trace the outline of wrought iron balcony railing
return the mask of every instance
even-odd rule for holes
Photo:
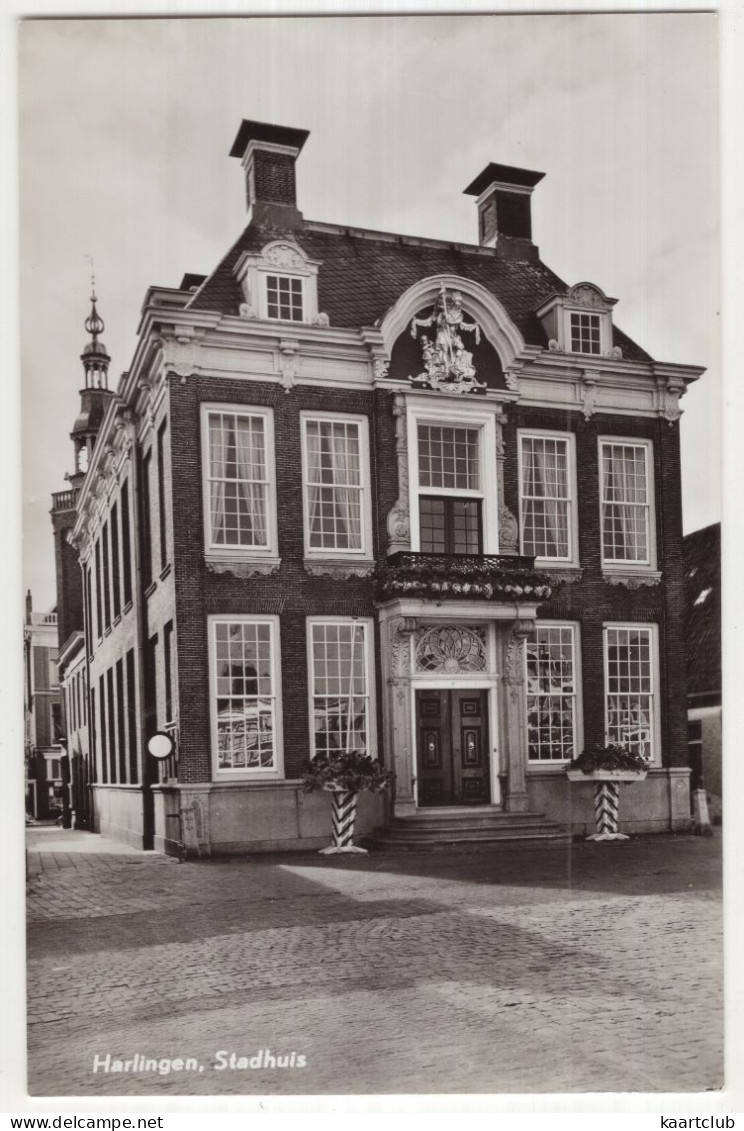
[[[381,600],[396,597],[423,597],[431,599],[474,599],[512,602],[516,600],[545,601],[551,597],[550,579],[534,569],[534,558],[514,555],[477,555],[435,554],[401,551],[389,556],[378,568],[375,575],[377,595]]]

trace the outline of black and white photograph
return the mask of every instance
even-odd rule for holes
[[[12,752],[25,793],[27,1092],[32,1097],[159,1102],[180,1097],[487,1097],[608,1096],[677,1096],[679,1111],[725,1112],[722,873],[721,447],[719,23],[713,11],[22,19],[17,40],[20,367],[23,571],[13,653],[23,657],[23,741]]]

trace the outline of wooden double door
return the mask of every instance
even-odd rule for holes
[[[488,747],[488,700],[486,690],[459,689],[433,690],[416,690],[417,774],[419,806],[489,804],[491,800]]]

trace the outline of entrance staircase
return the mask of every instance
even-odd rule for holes
[[[390,850],[416,850],[460,844],[498,844],[506,848],[529,847],[558,847],[568,845],[572,835],[557,823],[546,819],[543,814],[528,812],[505,812],[494,806],[455,806],[422,809],[410,816],[394,818],[388,826],[376,829],[366,840],[376,848]]]

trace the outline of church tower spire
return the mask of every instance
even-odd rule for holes
[[[90,339],[85,345],[80,356],[84,371],[84,386],[80,391],[80,410],[71,433],[75,452],[75,468],[69,480],[74,488],[79,486],[88,467],[94,444],[112,394],[108,387],[108,372],[111,359],[100,337],[105,327],[103,320],[97,310],[97,298],[93,278],[91,296],[91,310],[84,324]]]
[[[85,388],[95,388],[108,389],[108,370],[111,359],[103,342],[98,340],[105,327],[104,322],[98,313],[96,305],[97,299],[95,292],[95,280],[92,279],[91,312],[85,322],[85,328],[90,337],[90,341],[85,345],[81,358],[85,372]]]

